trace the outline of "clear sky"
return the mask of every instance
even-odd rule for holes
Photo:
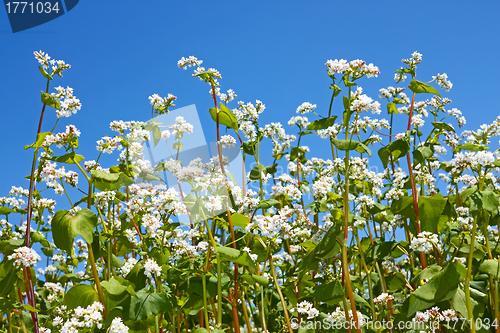
[[[0,196],[6,195],[11,185],[28,187],[28,181],[21,179],[29,174],[32,152],[23,150],[23,146],[34,142],[41,107],[40,90],[44,88],[45,80],[39,73],[32,51],[43,50],[55,59],[63,59],[74,67],[64,73],[64,78],[55,80],[54,85],[71,86],[84,105],[78,114],[61,120],[61,125],[74,124],[81,130],[82,154],[89,159],[96,159],[95,141],[105,134],[113,135],[108,126],[111,120],[146,120],[150,114],[149,96],[155,93],[165,96],[169,93],[176,95],[178,107],[195,104],[200,114],[207,140],[215,141],[215,126],[206,110],[212,106],[207,85],[191,77],[190,72],[177,69],[177,61],[183,56],[193,55],[204,60],[204,66],[217,68],[222,74],[222,90],[233,89],[244,102],[262,100],[267,108],[262,118],[264,122],[279,121],[286,123],[301,103],[307,101],[318,105],[317,112],[326,115],[331,94],[325,63],[329,59],[361,59],[379,66],[382,74],[376,79],[364,79],[359,82],[371,97],[377,98],[379,88],[395,84],[393,80],[394,70],[401,68],[401,58],[408,58],[414,50],[423,54],[423,62],[419,67],[417,80],[428,81],[434,74],[446,72],[455,87],[445,95],[453,100],[451,107],[461,109],[468,121],[467,128],[474,129],[483,123],[490,123],[500,112],[498,97],[500,69],[498,65],[500,28],[500,1],[280,1],[252,1],[82,0],[73,10],[55,20],[29,30],[12,34],[5,9],[0,8],[0,114]],[[48,109],[43,131],[50,130],[55,120],[55,111]],[[402,116],[400,129],[394,132],[403,132],[406,116]]]

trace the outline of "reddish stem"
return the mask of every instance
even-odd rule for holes
[[[413,201],[415,214],[416,218],[416,224],[417,234],[421,234],[421,228],[419,214],[418,204],[418,200],[415,182],[412,169],[412,165],[409,152],[408,152],[407,156],[407,160],[412,190]],[[411,129],[411,123],[414,106],[415,97],[416,93],[413,93],[412,101],[409,113],[408,130],[409,132]],[[426,260],[424,252],[420,252],[420,257],[422,266],[422,270],[426,268]]]

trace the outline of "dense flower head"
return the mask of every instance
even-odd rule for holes
[[[42,51],[34,51],[35,58],[37,59],[42,68],[46,71],[49,69],[49,65],[52,65],[50,73],[46,73],[52,76],[55,75],[62,77],[62,71],[71,68],[71,65],[65,63],[65,61],[61,60],[57,60],[51,59],[51,57],[46,53]]]
[[[232,89],[230,89],[226,91],[228,92],[226,93],[220,93],[220,90],[218,94],[217,94],[222,101],[227,104],[229,102],[238,97]]]
[[[20,247],[15,249],[13,254],[9,255],[8,258],[10,260],[14,260],[15,265],[18,267],[24,266],[25,267],[30,267],[35,265],[41,258],[35,250],[31,248],[24,246],[25,247]]]
[[[433,80],[436,80],[440,87],[444,89],[446,89],[446,91],[449,91],[453,86],[453,84],[448,79],[448,77],[446,73],[442,73],[444,74],[437,74],[437,76],[432,76]]]
[[[197,58],[193,56],[189,56],[188,58],[182,57],[178,62],[178,67],[186,70],[188,68],[186,67],[196,66],[200,66],[203,62],[202,60],[198,60]]]
[[[148,97],[152,106],[157,113],[164,114],[164,113],[168,114],[169,112],[168,108],[170,107],[174,107],[173,100],[174,102],[177,98],[177,97],[169,93],[167,97],[161,97],[157,94],[153,94],[153,95]]]
[[[154,259],[147,259],[145,263],[144,264],[145,271],[144,274],[148,277],[152,279],[153,279],[153,276],[158,276],[159,273],[161,273],[161,268],[156,262]]]
[[[410,247],[415,251],[427,253],[430,253],[434,248],[435,247],[439,248],[439,244],[440,244],[438,235],[425,231],[420,233],[419,233],[416,238],[413,239],[411,244]]]
[[[402,62],[413,68],[418,64],[420,64],[422,60],[422,54],[416,51],[412,53],[411,58],[407,59],[403,59]]]
[[[375,304],[380,305],[386,305],[390,300],[394,300],[394,296],[390,295],[386,293],[383,293],[381,294],[373,300]]]
[[[362,88],[358,87],[356,91],[351,93],[354,100],[351,104],[350,109],[355,112],[370,111],[374,114],[380,114],[381,112],[380,107],[380,103],[367,96],[366,94],[362,94]]]
[[[297,108],[296,113],[303,114],[307,113],[312,112],[317,108],[316,104],[312,104],[308,102],[304,102]]]
[[[364,75],[368,77],[377,77],[380,72],[379,68],[370,63],[368,66],[365,61],[359,60],[359,59],[348,62],[343,59],[339,60],[335,59],[336,60],[329,60],[325,63],[330,74],[331,75],[340,74],[344,74],[355,75],[360,77]]]
[[[121,318],[119,317],[115,317],[112,321],[111,325],[109,328],[109,333],[128,333],[129,329],[123,322]]]
[[[80,110],[82,106],[80,100],[76,98],[73,94],[73,89],[69,87],[65,88],[59,86],[55,88],[58,93],[52,93],[51,95],[55,100],[59,102],[60,106],[60,109],[56,110],[57,118],[64,117],[68,117]]]

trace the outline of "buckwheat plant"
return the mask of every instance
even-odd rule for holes
[[[102,332],[119,333],[216,332],[500,332],[499,293],[500,266],[499,209],[500,116],[476,130],[457,131],[466,125],[465,116],[443,95],[453,87],[446,73],[437,73],[428,83],[415,79],[423,56],[415,51],[394,74],[396,85],[380,89],[379,99],[364,93],[361,84],[382,75],[377,66],[361,60],[327,60],[326,68],[332,94],[327,110],[307,100],[290,111],[287,120],[261,124],[261,114],[267,109],[263,101],[239,102],[233,89],[222,89],[222,75],[215,69],[202,67],[203,61],[191,56],[178,60],[179,68],[195,70],[191,75],[207,85],[210,117],[214,120],[217,146],[211,159],[195,158],[187,162],[180,157],[187,137],[196,135],[191,121],[180,114],[171,124],[159,121],[178,103],[172,93],[150,95],[151,121],[112,121],[109,130],[95,144],[95,155],[87,158],[79,154],[81,132],[66,119],[83,108],[72,87],[50,87],[51,82],[72,66],[61,60],[55,61],[42,51],[34,53],[47,86],[41,93],[42,108],[35,141],[24,149],[34,152],[27,189],[16,186],[0,201],[0,292],[1,330],[7,332]],[[230,171],[229,150],[239,147],[242,158],[242,179],[236,179]],[[158,162],[149,161],[147,150],[161,143],[168,147],[169,156]],[[56,124],[42,124],[46,109],[57,114]],[[395,127],[395,116],[408,122],[404,129]],[[114,155],[115,162],[107,166],[103,155]],[[177,181],[174,185],[165,183],[164,174]]]

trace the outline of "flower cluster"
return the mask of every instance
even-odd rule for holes
[[[24,246],[15,249],[13,254],[9,255],[7,258],[10,260],[14,260],[14,264],[18,267],[24,266],[25,267],[30,267],[36,265],[37,262],[41,260],[41,258],[38,254],[34,249]]]
[[[61,108],[56,111],[58,118],[63,117],[69,117],[73,114],[75,114],[81,109],[82,105],[79,99],[76,98],[73,94],[73,89],[69,87],[65,88],[60,86],[55,88],[58,93],[52,93],[51,95],[55,100],[59,102]]]
[[[360,77],[364,75],[368,77],[377,77],[380,72],[379,68],[371,63],[367,65],[365,61],[359,60],[360,59],[349,62],[343,59],[339,60],[335,59],[336,60],[328,60],[326,63],[327,68],[330,74],[330,75],[341,74],[345,74],[352,75]]]
[[[416,238],[413,239],[411,244],[410,247],[415,251],[427,253],[430,253],[433,249],[435,247],[439,248],[439,244],[440,244],[438,235],[430,232],[425,231],[420,233],[419,233]]]

